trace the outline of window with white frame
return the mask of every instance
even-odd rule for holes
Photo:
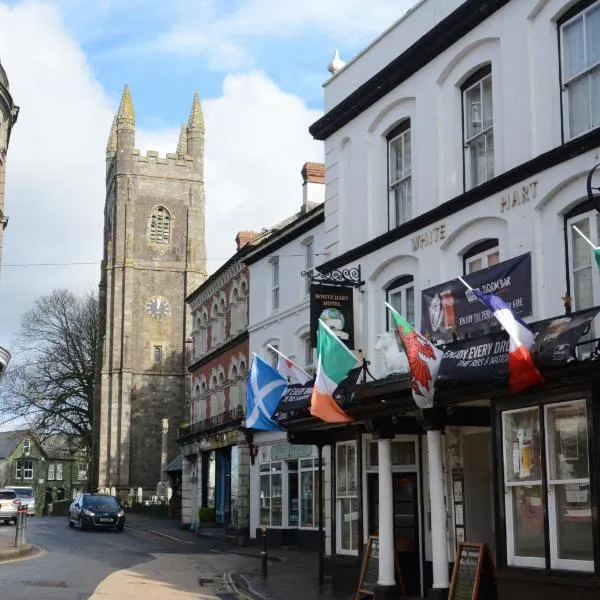
[[[386,301],[411,324],[415,324],[415,301],[414,278],[410,274],[396,279],[389,284],[386,290]],[[395,329],[389,320],[388,322],[388,328]]]
[[[266,356],[267,356],[266,360],[272,367],[276,369],[278,364],[279,356],[276,351],[279,350],[279,344],[276,342],[272,342],[267,346],[266,351]]]
[[[88,466],[87,463],[79,463],[77,466],[77,471],[78,475],[77,477],[78,481],[87,481],[88,470]]]
[[[23,443],[23,447],[22,448],[24,457],[25,456],[29,456],[31,451],[31,441],[27,440],[26,439]]]
[[[218,308],[217,304],[214,304],[211,310],[211,348],[213,348],[221,341],[219,337],[220,330],[219,319],[219,315]]]
[[[494,175],[494,146],[493,123],[492,82],[491,66],[487,65],[470,76],[462,86],[463,110],[464,152],[466,185],[467,189],[473,188],[491,179]]]
[[[586,400],[580,399],[502,412],[507,556],[508,565],[562,570],[593,571],[593,545],[588,450],[588,436]],[[544,524],[544,513],[548,514],[548,541]]]
[[[463,267],[465,275],[490,267],[499,263],[499,244],[498,239],[489,239],[475,245],[463,255]]]
[[[354,554],[357,552],[359,535],[358,526],[358,499],[357,476],[357,450],[356,441],[342,442],[336,444],[336,494],[338,533],[338,553]]]
[[[260,526],[282,527],[283,518],[283,505],[282,500],[283,496],[282,461],[260,464]]]
[[[54,481],[55,479],[55,464],[53,463],[49,463],[48,466],[47,477],[48,481]]]
[[[600,126],[600,34],[600,2],[596,2],[577,13],[567,18],[560,26],[561,41],[563,105],[568,116],[568,137],[572,138]]]
[[[313,350],[310,337],[310,332],[302,335],[300,339],[301,343],[303,360],[304,364],[304,368],[307,370],[313,368]]]
[[[389,228],[392,229],[412,219],[412,159],[410,119],[406,119],[389,133],[387,137],[388,155],[388,204]]]
[[[570,293],[573,299],[572,307],[576,310],[581,310],[593,307],[600,303],[600,272],[595,263],[594,252],[582,236],[577,233],[574,226],[596,246],[600,246],[600,216],[594,209],[566,219],[568,245]],[[594,339],[597,323],[592,322],[590,330],[581,340]],[[590,346],[581,346],[580,350],[589,352]]]
[[[312,237],[307,239],[304,243],[305,251],[305,271],[312,275],[314,266],[314,242]],[[310,292],[311,281],[309,276],[304,278],[305,284],[305,295],[308,295]]]
[[[280,302],[280,281],[279,258],[275,257],[270,260],[271,266],[271,281],[272,285],[271,296],[271,308],[273,312],[279,310]]]
[[[63,464],[61,463],[57,463],[56,466],[56,480],[58,481],[62,481],[63,479]]]
[[[15,463],[15,475],[16,479],[32,480],[34,475],[34,468],[32,460],[17,460]]]

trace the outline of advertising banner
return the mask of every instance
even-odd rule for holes
[[[457,278],[422,291],[422,312],[421,333],[437,341],[451,342],[455,333],[459,340],[468,335],[482,335],[498,324],[489,311]],[[482,291],[499,296],[508,304],[516,315],[523,317],[532,315],[531,284],[531,259],[530,252],[462,277],[473,288],[478,288]]]
[[[502,378],[508,375],[508,352],[509,344],[508,335],[503,331],[445,345],[443,359],[441,363],[438,379],[466,380]],[[530,351],[536,365],[541,368],[559,365],[567,362],[576,345],[587,332],[591,322],[600,311],[600,306],[590,309],[533,323],[528,325],[535,337],[533,346]]]
[[[347,347],[354,350],[353,287],[334,286],[323,284],[312,284],[310,291],[310,324],[311,344],[312,348],[317,348],[317,332],[319,319],[323,320]]]

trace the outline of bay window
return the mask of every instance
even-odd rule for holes
[[[582,134],[600,125],[600,37],[597,33],[600,29],[600,2],[596,2],[572,16],[562,23],[560,28],[562,61],[562,80],[563,98],[568,119],[568,137],[572,138]]]
[[[343,554],[355,554],[358,550],[359,533],[358,528],[358,500],[357,477],[357,450],[356,441],[337,443],[336,448],[336,494],[338,533],[338,553]]]
[[[592,517],[591,512],[586,401],[582,399],[506,411],[502,412],[507,559],[508,566],[522,566],[546,569],[593,571]],[[548,534],[544,522],[545,512],[548,516]]]

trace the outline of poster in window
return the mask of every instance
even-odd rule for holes
[[[578,422],[577,418],[565,418],[563,419],[556,419],[556,428],[559,432],[560,448],[560,452],[562,459],[568,461],[572,460],[574,461],[579,459],[579,448],[578,439],[579,435],[578,430]]]
[[[317,333],[319,319],[323,320],[343,343],[352,350],[354,349],[354,326],[353,303],[353,287],[347,287],[312,283],[310,290],[310,326],[311,346],[316,349],[317,343]]]

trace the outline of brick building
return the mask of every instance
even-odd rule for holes
[[[250,454],[243,427],[246,377],[249,360],[248,331],[248,297],[249,285],[247,268],[241,261],[254,242],[264,236],[251,232],[241,232],[236,236],[237,252],[186,299],[191,310],[193,327],[192,336],[193,343],[192,362],[187,366],[191,377],[190,422],[181,427],[179,440],[183,457],[182,480],[182,524],[189,525],[198,522],[198,508],[214,508],[214,519],[216,523],[244,537],[248,536],[249,520],[249,474]]]

